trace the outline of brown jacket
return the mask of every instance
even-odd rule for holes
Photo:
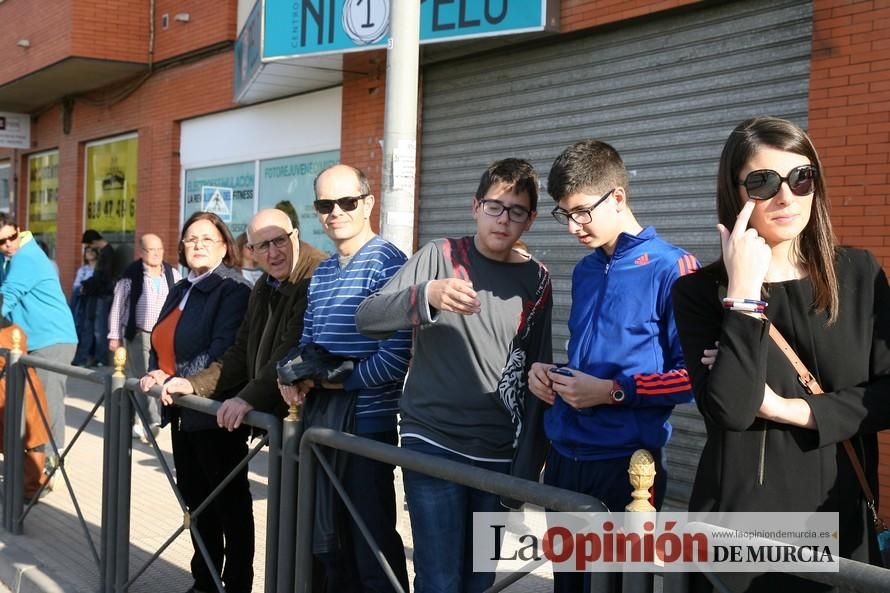
[[[266,273],[257,281],[251,293],[246,314],[234,342],[221,358],[202,371],[187,378],[198,396],[225,399],[233,396],[242,398],[259,411],[277,413],[283,416],[286,409],[277,387],[276,364],[302,336],[304,315],[307,306],[308,288],[312,274],[320,262],[328,258],[327,254],[300,240],[300,255],[289,279],[276,290],[269,285]]]

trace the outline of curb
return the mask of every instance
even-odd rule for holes
[[[77,593],[81,590],[75,585],[45,571],[45,567],[35,563],[35,559],[32,554],[26,552],[17,545],[17,540],[26,536],[14,536],[0,529],[0,581],[9,588],[12,593]]]

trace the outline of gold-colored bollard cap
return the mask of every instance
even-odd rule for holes
[[[634,489],[632,493],[633,501],[624,508],[629,512],[652,512],[656,510],[649,502],[649,489],[653,486],[656,473],[654,458],[650,452],[644,449],[640,449],[633,454],[630,461],[628,471],[630,484]]]
[[[21,348],[23,335],[19,328],[14,328],[11,333],[12,345],[11,352],[15,354],[22,354]]]
[[[124,371],[127,359],[126,349],[122,346],[116,349],[114,353],[114,364],[115,370],[114,375],[121,377],[125,376]]]
[[[300,421],[301,417],[301,406],[296,403],[292,403],[289,407],[288,411],[288,415],[285,420],[293,422]]]

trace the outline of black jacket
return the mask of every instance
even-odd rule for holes
[[[250,287],[239,271],[220,264],[212,274],[195,285],[177,324],[174,336],[174,349],[178,376],[187,378],[203,369],[222,356],[233,342],[246,310]],[[190,410],[165,407],[165,420],[171,420],[179,413],[182,430],[192,430],[217,428],[216,418]],[[177,307],[191,285],[186,278],[175,285],[168,295],[158,319],[159,323]],[[152,348],[149,369],[157,369],[157,356]]]
[[[720,299],[726,292],[723,267],[713,266],[677,280],[672,292],[677,325],[698,406],[704,417],[708,434],[689,501],[691,511],[839,511],[841,555],[861,561],[877,560],[861,489],[840,442],[852,438],[873,490],[877,496],[877,431],[890,426],[890,292],[885,274],[872,256],[862,250],[840,249],[837,258],[840,304],[837,322],[827,327],[827,313],[813,311],[813,283],[808,279],[767,284],[767,317],[780,331],[826,392],[818,397],[806,394],[789,362],[768,335],[768,323],[740,313],[724,311]],[[804,399],[812,410],[817,427],[814,431],[757,418],[765,384],[784,397]],[[811,584],[762,582],[757,574],[742,575],[732,586],[733,590],[813,590]],[[701,363],[702,351],[719,340],[718,357],[711,371]]]
[[[282,416],[287,412],[276,384],[276,364],[301,337],[309,284],[312,274],[320,262],[328,258],[327,254],[301,241],[299,257],[290,278],[276,289],[269,285],[265,273],[257,282],[250,295],[246,313],[233,344],[218,361],[213,362],[204,370],[188,377],[198,396],[220,399],[230,396],[239,396],[259,411],[276,413]]]

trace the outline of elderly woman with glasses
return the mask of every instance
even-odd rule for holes
[[[250,289],[240,272],[232,266],[236,253],[234,241],[227,227],[214,213],[196,212],[183,225],[178,260],[189,269],[188,277],[174,286],[165,302],[151,336],[152,348],[149,373],[139,381],[145,391],[176,376],[188,377],[207,367],[224,353],[233,342],[246,310]],[[195,549],[191,564],[194,585],[189,591],[216,591],[215,575],[220,572],[227,593],[250,593],[253,578],[254,526],[246,465],[200,514],[191,533]],[[183,408],[166,408],[164,416],[172,424],[172,444],[178,487],[189,510],[193,512],[234,468],[247,453],[246,427],[232,432],[219,428],[215,417]],[[195,539],[195,532],[201,536],[213,566],[208,567]],[[167,406],[173,403],[173,397],[165,394],[161,401]],[[222,399],[227,394],[214,394]]]
[[[890,426],[890,293],[885,275],[875,258],[864,250],[838,247],[834,242],[822,166],[811,138],[794,123],[774,118],[751,118],[732,131],[721,156],[717,184],[717,210],[723,258],[697,273],[677,280],[673,295],[678,329],[697,400],[708,430],[690,501],[691,511],[810,512],[818,511],[839,513],[839,555],[875,564],[879,557],[866,500],[877,491],[877,431]],[[746,573],[721,576],[732,591],[778,591],[823,590],[821,585],[786,575]],[[783,336],[793,352],[791,357],[778,346]],[[794,352],[808,371],[791,366]],[[697,590],[711,590],[707,581],[699,577]],[[865,469],[862,481],[857,476],[857,466]]]

